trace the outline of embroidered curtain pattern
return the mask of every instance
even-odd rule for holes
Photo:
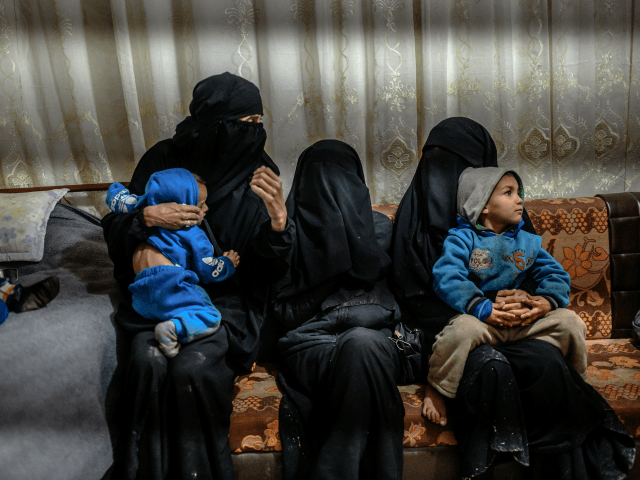
[[[490,131],[497,144],[500,164],[518,171],[525,182],[527,198],[579,196],[640,190],[640,31],[640,2],[635,0],[331,0],[171,0],[0,0],[0,188],[127,181],[144,151],[159,140],[172,136],[177,123],[186,116],[193,86],[204,77],[229,70],[258,84],[263,96],[269,152],[280,167],[287,191],[300,153],[310,144],[322,138],[338,138],[352,145],[361,155],[374,202],[398,203],[411,180],[429,130],[445,117],[461,115],[476,119]]]

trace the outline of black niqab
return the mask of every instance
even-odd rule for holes
[[[150,162],[142,158],[135,171],[129,187],[132,193],[142,193],[150,175],[156,171],[168,168],[181,167],[201,176],[206,183],[208,192],[207,203],[209,210],[206,218],[218,242],[224,250],[233,249],[242,255],[266,215],[266,209],[260,198],[250,190],[250,181],[255,170],[264,164],[279,175],[279,169],[264,151],[266,133],[262,124],[238,120],[243,117],[263,113],[259,90],[253,83],[230,73],[222,73],[208,78],[198,83],[194,90],[193,99],[189,107],[191,115],[178,125],[173,139],[165,142],[170,143],[161,163],[156,152],[150,155]]]
[[[432,268],[442,252],[442,245],[449,229],[456,226],[456,200],[459,175],[467,168],[494,167],[498,165],[496,146],[488,131],[478,123],[465,117],[451,117],[441,122],[431,131],[422,151],[422,157],[413,179],[398,208],[395,221],[392,255],[391,287],[401,307],[404,321],[424,330],[427,335],[436,335],[456,312],[437,297],[432,290]],[[534,231],[525,212],[525,230]]]
[[[345,275],[349,279],[362,285],[371,287],[381,278],[390,262],[388,255],[372,239],[376,238],[370,197],[361,163],[356,151],[345,143],[335,140],[322,140],[307,148],[299,158],[291,189],[286,202],[289,217],[296,225],[296,242],[290,272],[292,282],[279,292],[278,297],[282,299],[307,291],[330,279]]]
[[[235,120],[247,116],[263,113],[261,97],[258,88],[251,82],[241,77],[225,72],[225,73],[209,77],[201,81],[194,87],[192,99],[189,107],[190,115],[177,126],[173,140],[180,147],[188,144],[201,135],[212,125],[223,120]]]

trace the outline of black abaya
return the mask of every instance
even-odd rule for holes
[[[472,351],[465,366],[457,397],[448,403],[448,417],[462,451],[462,472],[464,477],[474,477],[484,472],[494,461],[497,455],[516,460],[527,467],[531,480],[561,480],[622,479],[632,466],[635,454],[635,443],[601,395],[581,378],[572,366],[565,362],[558,349],[543,341],[529,340],[495,348],[484,344]]]
[[[527,470],[538,480],[571,479],[622,478],[633,462],[634,443],[602,397],[567,364],[558,349],[544,342],[529,340],[497,348],[483,345],[470,352],[456,398],[448,404],[448,417],[460,446],[464,477],[474,477],[484,472],[500,453],[531,467]],[[430,348],[436,335],[456,312],[434,295],[432,269],[442,251],[442,244],[449,228],[455,225],[458,176],[468,167],[498,166],[494,142],[484,128],[472,120],[461,118],[449,118],[433,129],[423,150],[423,156],[410,187],[400,203],[396,217],[392,250],[393,267],[391,276],[391,285],[401,307],[403,321],[424,330],[425,338],[424,352]],[[428,356],[423,354],[423,374],[428,371]],[[525,217],[525,229],[535,233],[529,219]]]
[[[280,408],[280,435],[283,448],[283,467],[284,479],[335,479],[356,478],[379,479],[400,479],[402,474],[404,423],[404,409],[397,385],[397,351],[388,338],[390,331],[357,327],[294,350],[283,357],[280,384],[284,394]]]
[[[392,268],[390,275],[390,286],[402,310],[403,322],[422,330],[429,345],[433,343],[435,337],[457,312],[444,303],[432,290],[433,278],[431,269],[442,253],[442,245],[449,229],[456,226],[456,200],[459,175],[467,168],[498,167],[495,144],[488,131],[478,123],[465,117],[451,117],[439,123],[430,133],[422,151],[422,156],[414,177],[398,208],[395,219],[391,254]],[[525,221],[524,230],[535,233],[525,209],[522,216]]]
[[[274,288],[273,317],[283,335],[278,344],[281,352],[281,384],[284,395],[280,409],[280,433],[283,446],[283,470],[285,479],[332,479],[351,478],[400,479],[402,471],[402,449],[404,408],[396,384],[399,373],[399,361],[397,351],[389,339],[389,327],[399,320],[399,309],[386,284],[385,275],[390,259],[380,245],[386,243],[383,237],[378,244],[370,198],[359,158],[351,147],[336,140],[324,140],[308,148],[300,157],[287,205],[290,221],[297,226],[290,271]],[[380,233],[385,232],[385,224],[378,223]]]
[[[114,446],[114,465],[110,474],[113,480],[142,478],[149,479],[182,478],[235,479],[228,441],[229,420],[232,410],[233,381],[237,371],[226,359],[227,335],[224,329],[220,329],[211,336],[200,341],[184,345],[179,355],[169,360],[159,351],[152,331],[139,332],[132,340],[124,388],[126,403],[119,410],[120,420],[125,430]]]

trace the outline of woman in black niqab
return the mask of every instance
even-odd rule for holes
[[[398,372],[398,356],[387,329],[398,320],[399,313],[395,301],[387,288],[385,277],[389,263],[381,233],[390,233],[390,220],[382,215],[375,219],[360,160],[352,147],[335,140],[323,140],[306,149],[300,157],[287,205],[290,221],[295,224],[296,232],[290,271],[275,287],[272,314],[283,335],[278,344],[282,355],[279,381],[284,394],[280,408],[280,435],[283,447],[283,470],[285,480],[347,478],[400,479],[402,470],[403,406],[396,384]]]
[[[455,312],[437,297],[432,290],[432,268],[442,252],[442,245],[449,229],[456,226],[456,202],[458,179],[465,168],[498,167],[496,146],[488,131],[479,123],[464,117],[452,117],[442,121],[432,129],[423,148],[420,162],[410,185],[403,197],[396,213],[392,249],[392,271],[390,275],[390,286],[402,310],[403,322],[423,330],[428,344],[432,343],[435,336],[446,324]],[[526,231],[535,233],[525,209],[523,216]]]
[[[537,339],[496,348],[483,344],[470,353],[456,398],[447,403],[447,417],[453,428],[461,453],[461,473],[466,479],[479,476],[498,460],[515,460],[528,467],[528,478],[539,480],[563,479],[622,478],[632,465],[635,449],[633,441],[604,399],[568,365],[557,348]],[[401,307],[403,321],[424,330],[422,377],[415,380],[425,383],[428,369],[428,353],[435,336],[456,313],[432,293],[432,267],[442,252],[442,244],[449,228],[455,226],[457,186],[460,173],[467,167],[497,166],[494,143],[487,131],[474,121],[463,118],[450,118],[437,125],[429,135],[420,164],[410,187],[403,198],[397,211],[392,250],[392,286]],[[535,233],[527,215],[524,228]]]
[[[191,206],[166,204],[122,214],[109,214],[101,221],[115,272],[125,298],[116,315],[116,322],[132,335],[122,394],[114,415],[114,464],[105,476],[114,480],[142,478],[157,480],[168,478],[235,479],[228,441],[234,377],[247,372],[256,358],[265,305],[267,285],[285,271],[292,240],[292,227],[286,225],[286,212],[275,165],[264,151],[266,134],[262,125],[247,120],[258,119],[263,110],[258,87],[233,74],[225,73],[207,78],[195,87],[189,117],[179,124],[173,138],[159,142],[148,150],[140,161],[129,184],[131,193],[141,195],[149,178],[154,172],[180,166],[200,175],[207,184],[209,210],[201,225],[205,231],[210,230],[221,252],[233,249],[240,253],[242,261],[231,280],[206,286],[207,293],[221,313],[221,327],[212,336],[184,346],[176,357],[168,359],[161,354],[155,343],[152,321],[143,319],[132,310],[128,286],[134,279],[132,253],[154,228],[145,222],[145,212],[155,225],[173,229],[181,228],[200,218]],[[275,173],[265,174],[265,166]]]
[[[262,115],[263,109],[259,91],[255,85],[244,79],[228,72],[204,79],[195,86],[189,109],[191,114],[176,127],[176,132],[173,138],[159,143],[143,156],[137,166],[128,189],[135,194],[142,193],[151,174],[163,169],[181,167],[199,175],[206,182],[208,191],[207,204],[209,208],[208,219],[215,218],[209,223],[221,248],[225,250],[232,248],[242,255],[253,237],[256,226],[264,220],[265,208],[259,197],[250,191],[249,183],[255,170],[261,165],[265,165],[279,175],[279,169],[264,150],[266,131],[261,123],[241,120],[248,116]]]
[[[300,156],[286,205],[291,219],[296,225],[296,238],[291,270],[292,281],[278,297],[287,297],[304,292],[333,278],[342,276],[371,287],[380,279],[391,262],[388,256],[373,240],[375,236],[370,197],[360,160],[354,149],[345,143],[333,140],[323,140],[306,149]]]

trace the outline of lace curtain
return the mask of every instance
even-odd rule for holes
[[[499,163],[521,173],[528,198],[593,195],[602,192],[640,191],[640,31],[640,1],[630,0],[358,0],[165,0],[0,0],[0,188],[127,181],[144,151],[159,140],[172,136],[177,123],[186,116],[193,86],[203,77],[229,70],[258,84],[263,96],[268,151],[280,167],[287,191],[300,152],[321,138],[338,138],[354,146],[363,160],[373,202],[398,203],[410,182],[429,129],[446,117],[461,115],[476,119],[491,132],[499,150]]]

